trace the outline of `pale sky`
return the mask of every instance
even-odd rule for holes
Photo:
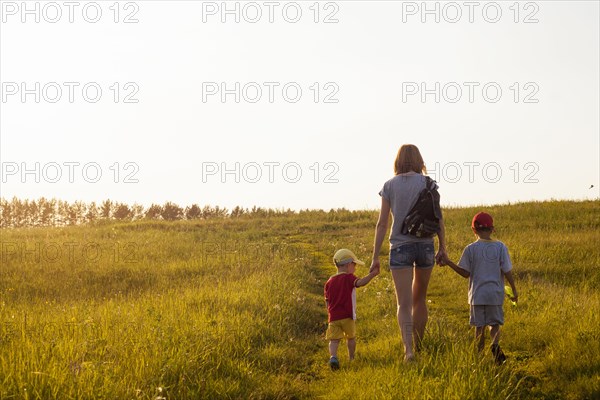
[[[406,142],[418,145],[432,176],[439,182],[443,205],[469,205],[552,199],[598,199],[600,191],[599,10],[598,1],[474,2],[428,2],[426,11],[421,1],[241,2],[220,2],[184,1],[27,2],[28,13],[20,2],[1,1],[0,52],[0,160],[2,167],[1,196],[26,198],[51,197],[68,200],[100,201],[104,199],[146,205],[172,201],[184,206],[194,203],[236,207],[376,209],[380,205],[379,189],[393,174],[393,162],[399,147]]]

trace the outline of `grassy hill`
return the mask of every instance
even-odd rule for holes
[[[401,339],[396,320],[393,284],[387,266],[387,247],[382,250],[384,270],[369,286],[358,289],[357,358],[351,365],[341,352],[342,369],[336,373],[327,370],[326,315],[322,294],[325,279],[335,272],[330,260],[336,248],[347,247],[369,262],[377,213],[366,211],[308,212],[273,217],[171,222],[142,221],[56,228],[1,229],[0,304],[0,399],[105,398],[117,399],[258,398],[431,398],[476,399],[487,398],[592,399],[600,396],[600,205],[592,201],[528,203],[485,208],[496,218],[496,238],[508,244],[521,300],[516,308],[506,304],[501,343],[510,360],[503,367],[495,367],[489,355],[481,357],[474,353],[468,320],[467,281],[449,269],[435,266],[429,292],[430,319],[423,349],[415,365],[403,365]],[[469,225],[476,208],[444,209],[451,258],[457,261],[464,246],[473,240]],[[367,268],[359,268],[357,275],[367,274]]]

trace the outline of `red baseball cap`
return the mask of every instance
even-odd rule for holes
[[[493,220],[491,216],[487,213],[483,212],[479,212],[473,217],[472,224],[472,228],[476,229],[483,228],[493,228]]]

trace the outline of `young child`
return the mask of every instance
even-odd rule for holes
[[[507,247],[502,242],[491,239],[491,235],[494,230],[492,217],[483,211],[475,215],[472,221],[472,229],[478,240],[468,245],[464,250],[458,265],[454,263],[446,257],[443,262],[462,276],[469,278],[469,287],[468,298],[470,306],[470,325],[476,327],[475,336],[478,341],[478,350],[482,351],[485,344],[485,327],[489,326],[492,343],[491,350],[498,366],[505,362],[506,358],[499,345],[500,326],[504,324],[503,306],[504,296],[504,276],[509,283],[512,289],[513,296],[511,300],[516,302],[518,298],[517,292],[511,271],[512,266]]]
[[[340,249],[334,254],[333,261],[337,268],[337,274],[329,278],[324,287],[324,293],[327,306],[329,323],[325,338],[329,341],[329,350],[330,356],[329,365],[333,371],[339,369],[339,361],[337,357],[337,351],[341,339],[345,337],[347,341],[349,359],[353,361],[356,346],[355,337],[356,299],[355,288],[367,285],[379,272],[378,269],[359,279],[354,274],[357,264],[364,266],[364,262],[360,261],[350,250]]]

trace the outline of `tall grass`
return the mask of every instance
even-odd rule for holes
[[[358,292],[358,358],[350,364],[342,350],[340,372],[327,370],[326,314],[322,297],[323,283],[334,271],[330,259],[336,248],[349,247],[365,260],[370,258],[376,212],[332,212],[195,222],[134,222],[57,228],[2,229],[0,281],[0,399],[55,399],[106,398],[126,399],[267,398],[461,398],[557,398],[590,399],[600,397],[600,293],[600,212],[598,202],[547,202],[488,207],[497,224],[496,238],[508,244],[521,297],[518,307],[506,306],[501,343],[510,360],[502,367],[495,366],[488,351],[477,355],[468,323],[467,281],[449,269],[435,267],[429,291],[430,318],[423,348],[416,364],[402,364],[402,344],[397,324],[393,285],[387,270]],[[450,256],[456,261],[465,245],[474,239],[468,225],[476,208],[445,210]],[[366,267],[356,273],[366,275]]]

